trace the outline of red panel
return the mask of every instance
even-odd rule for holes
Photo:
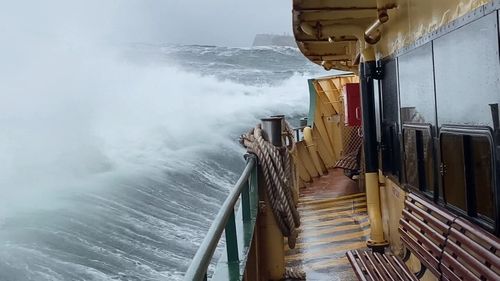
[[[345,114],[345,122],[346,126],[361,126],[362,115],[360,99],[360,88],[359,83],[349,83],[344,86],[343,90],[343,94]]]

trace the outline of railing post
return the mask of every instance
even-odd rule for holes
[[[252,201],[252,205],[259,205],[258,204],[259,198],[259,192],[258,173],[258,164],[256,163],[250,175],[250,184],[249,188]],[[257,207],[254,214],[251,216],[257,218],[258,206]]]
[[[249,191],[249,180],[247,180],[244,185],[242,192],[241,198],[242,210],[243,221],[246,222],[251,220],[250,200]]]
[[[234,210],[233,211],[229,217],[225,228],[226,246],[228,261],[228,262],[232,262],[239,261],[238,250],[238,246],[236,228]]]
[[[256,164],[255,158],[250,158],[243,172],[221,207],[208,231],[206,236],[201,244],[184,276],[184,281],[202,280],[206,279],[207,270],[222,234],[225,230],[227,252],[227,262],[233,264],[227,269],[239,275],[239,256],[237,234],[236,228],[234,208],[242,192],[243,187],[248,181]],[[241,250],[245,252],[246,248]],[[244,252],[242,255],[246,255]]]

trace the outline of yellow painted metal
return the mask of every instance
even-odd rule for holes
[[[410,44],[425,35],[434,31],[455,19],[491,1],[485,0],[441,0],[437,1],[433,0],[397,0],[398,9],[393,9],[388,11],[390,20],[383,28],[383,34],[382,38],[376,47],[377,58],[382,58],[393,53],[393,52]]]
[[[324,126],[326,131],[328,131],[328,127],[326,124],[325,119],[331,118],[333,116],[338,114],[338,113],[333,106],[330,101],[324,88],[320,84],[317,80],[314,84],[316,90],[317,96],[316,101],[317,99],[317,105],[316,112],[317,116],[315,116],[315,125],[317,122],[320,126]],[[328,147],[332,155],[334,155],[333,146],[333,142],[331,137],[330,132],[324,132],[327,133],[325,136],[321,135],[325,142],[329,144]]]
[[[380,191],[378,177],[378,173],[376,172],[374,173],[366,173],[365,176],[367,203],[368,214],[370,221],[371,229],[371,233],[370,237],[369,244],[374,246],[387,244],[387,242],[384,238],[384,234],[382,224],[382,219],[380,203]]]
[[[381,201],[382,219],[384,222],[384,231],[385,237],[390,243],[390,247],[392,252],[396,254],[400,254],[402,250],[402,244],[400,240],[400,236],[398,230],[399,226],[399,222],[404,204],[405,196],[406,194],[402,188],[401,188],[391,180],[383,177],[385,182],[381,187]]]
[[[244,280],[259,280],[259,253],[260,255],[259,246],[259,231],[255,231],[254,236],[251,243],[247,262],[245,269],[244,276]],[[259,225],[259,219],[257,216],[257,220],[256,225]]]
[[[341,98],[341,91],[342,89],[337,87],[333,81],[334,79],[324,79],[326,80],[319,79],[321,80],[317,80],[317,82],[322,90],[325,94],[329,101],[329,102],[334,109],[335,110],[335,114],[339,114],[343,113],[343,108]]]
[[[369,46],[363,50],[363,58],[365,62],[374,61],[376,60],[375,56],[375,52],[373,46]]]
[[[335,114],[336,115],[328,116],[324,116],[322,117],[322,121],[326,129],[329,142],[329,147],[331,148],[332,154],[333,162],[336,162],[340,157],[339,152],[338,152],[336,147],[335,146],[335,128],[338,124],[340,121],[339,115]]]
[[[319,175],[323,175],[323,169],[319,159],[317,147],[314,141],[312,129],[309,127],[305,127],[303,131],[305,144],[309,152],[310,158],[312,159],[314,166],[316,170]]]
[[[404,206],[404,201],[407,193],[399,185],[389,178],[382,175],[380,170],[379,175],[380,181],[385,183],[381,187],[381,204],[384,235],[389,242],[391,252],[397,255],[402,255],[403,247],[398,230],[399,226],[399,222]],[[416,272],[420,270],[420,261],[413,255],[406,263],[413,272]],[[438,279],[431,273],[427,273],[419,280],[424,281],[434,281]]]
[[[368,45],[372,44],[377,59],[383,58],[429,34],[446,25],[452,21],[492,1],[493,0],[294,0],[293,21],[293,28],[298,47],[306,57],[327,69],[335,69],[351,71],[355,73],[358,71],[359,56]],[[381,38],[373,41],[374,37]]]
[[[316,107],[314,110],[314,127],[304,129],[304,141],[298,142],[297,147],[296,161],[298,168],[298,172],[301,182],[309,182],[315,177],[322,175],[330,168],[334,167],[337,160],[343,156],[343,151],[344,143],[352,132],[346,130],[343,117],[344,109],[342,94],[343,86],[347,83],[355,83],[359,81],[358,77],[354,75],[339,75],[315,79],[313,83],[316,93]]]
[[[260,280],[282,280],[285,273],[285,253],[283,248],[284,238],[280,230],[272,213],[271,204],[264,190],[258,192],[259,193],[264,202],[265,206],[264,211],[259,214],[259,218],[260,222],[259,227],[260,234],[259,241],[259,248],[260,254],[259,269],[261,277]],[[263,177],[259,177],[259,186],[264,186]]]
[[[309,182],[312,180],[311,176],[308,172],[305,165],[300,158],[297,161],[297,168],[299,179],[305,182]]]
[[[334,147],[335,153],[335,157],[338,161],[343,154],[343,143],[344,133],[343,128],[345,127],[341,123],[340,115],[335,122],[331,122],[330,124],[332,132],[333,145]]]
[[[295,149],[292,154],[292,158],[294,163],[295,169],[294,175],[295,179],[294,177],[293,193],[292,191],[295,206],[297,206],[299,198],[299,187],[300,189],[299,180],[300,176],[299,175],[299,170],[297,152]]]
[[[323,129],[320,131],[319,126],[315,126],[312,130],[314,139],[314,143],[316,144],[319,157],[320,157],[320,163],[324,172],[326,172],[328,168],[332,168],[334,166],[335,162],[334,157],[327,148],[330,147],[330,146],[325,126],[322,124]],[[324,132],[322,133],[319,132]]]
[[[303,165],[302,167],[306,170],[310,177],[318,177],[319,175],[318,171],[316,169],[313,161],[306,147],[306,145],[305,141],[301,141],[296,143],[296,146],[298,154],[298,163]],[[306,182],[311,181],[307,178],[301,178]]]

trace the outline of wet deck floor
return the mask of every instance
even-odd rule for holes
[[[331,170],[329,174],[317,179],[311,184],[301,190],[298,208],[301,218],[301,224],[295,249],[289,249],[286,245],[286,262],[288,267],[299,267],[307,273],[307,280],[340,280],[344,281],[357,280],[345,255],[346,250],[366,248],[366,242],[370,233],[369,222],[366,210],[366,198],[364,193],[360,193],[356,183],[343,175],[342,170]]]

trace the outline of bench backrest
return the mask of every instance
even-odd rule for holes
[[[407,197],[405,203],[405,207],[400,220],[399,231],[401,235],[401,239],[406,248],[419,259],[422,264],[436,276],[440,276],[440,262],[442,253],[445,246],[449,229],[453,222],[455,217],[445,210],[426,200],[410,193]]]
[[[457,218],[450,229],[442,257],[441,265],[442,277],[443,280],[500,280],[500,244],[498,238],[465,220],[461,218]]]

